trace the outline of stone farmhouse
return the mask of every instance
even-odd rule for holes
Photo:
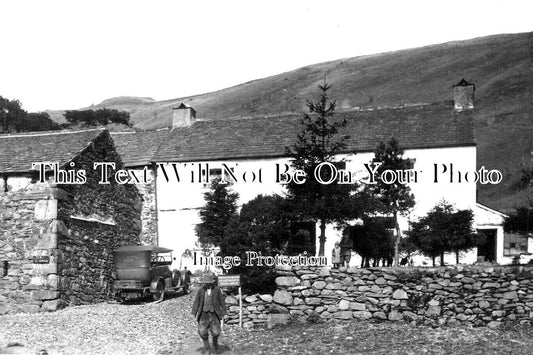
[[[171,129],[166,136],[151,159],[156,165],[154,169],[156,198],[157,238],[160,244],[175,249],[178,256],[187,250],[199,250],[194,227],[200,222],[198,211],[205,203],[203,196],[209,187],[204,177],[228,176],[228,170],[233,172],[238,181],[233,181],[232,189],[240,194],[240,205],[261,194],[283,193],[285,187],[276,181],[276,167],[284,168],[289,162],[285,154],[285,147],[292,145],[301,129],[300,122],[301,115],[287,115],[264,118],[209,120],[197,119],[195,110],[182,104],[174,109]],[[471,112],[474,108],[474,86],[463,80],[453,87],[454,101],[379,109],[337,111],[336,117],[345,118],[349,124],[339,133],[350,135],[345,152],[339,156],[346,160],[346,169],[364,175],[363,164],[371,161],[378,143],[394,137],[405,151],[404,155],[412,160],[414,169],[420,172],[416,183],[410,184],[416,200],[416,205],[412,212],[400,221],[401,230],[407,230],[410,222],[424,215],[443,198],[459,209],[472,209],[475,214],[475,228],[487,234],[486,245],[463,255],[460,263],[473,263],[479,259],[508,263],[513,259],[503,255],[503,214],[476,202],[476,183],[464,181],[464,173],[476,171],[476,144]],[[326,231],[326,256],[330,255],[334,243],[340,239],[339,231],[329,224]],[[307,224],[311,235],[315,236],[319,227]],[[190,259],[175,262],[194,268]],[[455,256],[449,254],[444,261],[455,264]],[[114,134],[114,140],[123,139]],[[181,180],[176,179],[176,170]]]
[[[112,249],[125,244],[154,244],[174,249],[174,267],[196,269],[187,252],[199,250],[195,230],[199,218],[198,211],[204,204],[204,194],[209,188],[208,177],[235,175],[232,189],[239,193],[241,206],[260,194],[284,193],[284,185],[276,181],[277,172],[283,170],[289,163],[284,147],[292,145],[300,130],[300,114],[282,115],[273,117],[207,120],[197,119],[195,109],[182,104],[175,109],[168,129],[140,132],[110,132],[98,129],[73,132],[69,131],[0,135],[0,301],[0,314],[8,309],[36,310],[57,308],[63,303],[89,303],[107,297],[112,276]],[[389,108],[339,110],[336,115],[349,122],[341,134],[350,135],[345,152],[338,157],[346,160],[346,169],[359,178],[365,175],[364,164],[371,161],[378,142],[396,138],[419,173],[417,181],[410,184],[417,203],[412,212],[400,221],[401,230],[408,230],[409,221],[416,220],[443,199],[462,209],[471,208],[475,214],[475,228],[484,231],[488,236],[486,245],[463,255],[460,262],[473,263],[479,258],[508,264],[513,258],[504,254],[503,214],[476,202],[476,183],[464,181],[464,173],[476,171],[476,145],[471,112],[474,108],[474,86],[464,81],[454,86],[454,101]],[[55,184],[49,172],[44,183],[38,182],[38,172],[32,169],[31,162],[56,162],[65,169],[86,169],[87,181],[83,184]],[[99,183],[93,164],[101,161],[116,162],[116,169],[127,168],[147,180],[137,184]],[[339,231],[327,225],[326,256],[330,255],[334,243],[340,238]],[[301,225],[316,237],[318,226],[308,223]],[[455,257],[450,255],[446,262],[455,263]]]

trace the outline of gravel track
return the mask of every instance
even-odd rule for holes
[[[5,315],[0,317],[0,349],[10,344],[17,343],[24,345],[20,353],[34,353],[45,348],[49,354],[178,354],[195,352],[193,348],[198,345],[195,320],[190,313],[192,305],[192,294],[184,296],[176,296],[159,303],[149,302],[141,302],[121,304],[113,303],[104,303],[71,307],[52,313],[22,314]]]

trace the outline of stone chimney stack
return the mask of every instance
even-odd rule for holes
[[[181,103],[178,107],[174,108],[173,107],[172,127],[190,127],[194,122],[196,118],[196,112],[193,108],[188,106],[183,103]]]
[[[460,82],[454,85],[453,86],[454,109],[457,111],[461,111],[475,108],[474,107],[474,99],[475,85],[468,82],[463,78]]]

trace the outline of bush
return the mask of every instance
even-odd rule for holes
[[[265,267],[261,267],[251,266],[249,267],[245,267],[241,274],[241,277],[243,292],[247,294],[252,294],[256,293],[265,294],[272,294],[276,291],[276,286],[275,281],[276,275],[273,268]]]
[[[323,323],[324,321],[324,320],[320,315],[320,314],[316,312],[312,312],[307,318],[307,322],[312,324],[316,324]]]
[[[282,245],[286,243],[290,236],[287,228],[287,224],[280,212],[279,203],[281,203],[281,198],[277,196],[260,196],[243,205],[239,215],[232,218],[227,225],[220,245],[222,256],[241,256],[242,265],[230,269],[230,274],[240,274],[244,293],[272,293],[276,288],[274,271],[272,267],[258,266],[246,266],[246,251],[253,251],[262,255],[275,255],[282,252]]]
[[[242,265],[234,267],[229,270],[229,274],[240,274],[243,291],[246,293],[271,293],[275,288],[273,268],[246,265],[246,251],[252,251],[260,253],[264,255],[270,255],[268,241],[265,237],[264,230],[259,226],[242,221],[240,217],[236,217],[230,221],[225,231],[221,246],[221,256],[240,256]]]

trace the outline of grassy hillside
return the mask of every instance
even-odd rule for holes
[[[168,125],[171,115],[171,109],[181,102],[191,105],[197,110],[199,117],[213,119],[237,116],[269,115],[285,112],[302,112],[306,110],[305,101],[317,95],[317,85],[325,79],[332,85],[331,97],[337,100],[339,108],[346,108],[362,106],[386,106],[407,103],[433,102],[451,99],[451,86],[463,78],[476,84],[475,120],[478,143],[478,164],[491,169],[500,169],[505,175],[504,182],[497,186],[480,186],[479,201],[497,209],[508,210],[525,200],[525,190],[518,190],[514,187],[522,166],[532,164],[533,140],[533,32],[485,37],[466,41],[445,43],[418,48],[339,60],[307,66],[287,73],[253,81],[212,93],[164,101],[155,101],[145,98],[119,98],[107,100],[91,108],[113,108],[129,111],[136,128],[151,129]]]

